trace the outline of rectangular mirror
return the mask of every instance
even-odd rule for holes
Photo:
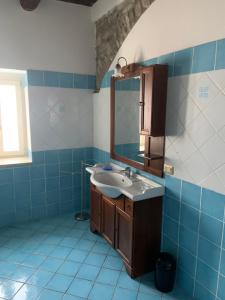
[[[151,173],[158,176],[163,176],[165,136],[165,116],[166,108],[167,74],[167,66],[159,65],[155,65],[150,67],[139,67],[133,72],[125,74],[124,77],[112,77],[111,82],[111,157],[134,167]]]
[[[115,83],[115,153],[122,157],[126,158],[144,165],[144,161],[143,157],[144,151],[144,143],[145,141],[144,136],[139,134],[140,130],[139,121],[139,110],[140,88],[140,76],[137,76],[122,80],[117,80]]]

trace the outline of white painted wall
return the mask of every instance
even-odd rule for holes
[[[0,0],[0,68],[35,69],[69,72],[95,73],[94,36],[94,27],[90,15],[91,9],[88,7],[76,5],[54,0],[42,0],[37,9],[31,12],[27,12],[22,9],[18,0]]]
[[[132,30],[124,42],[117,56],[112,64],[112,69],[119,56],[125,56],[128,60],[129,63],[145,60],[175,51],[186,48],[206,42],[216,40],[225,37],[225,25],[224,21],[225,1],[221,0],[212,1],[210,0],[156,0],[144,13]]]
[[[91,18],[93,22],[97,21],[100,18],[115,7],[116,6],[122,3],[125,0],[98,0],[92,8],[91,11]]]

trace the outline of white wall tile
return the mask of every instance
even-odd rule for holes
[[[60,88],[38,87],[29,87],[30,117],[32,150],[35,151],[70,148],[93,146],[93,108],[92,93],[87,90],[64,89]]]

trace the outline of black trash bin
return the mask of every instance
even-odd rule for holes
[[[173,256],[170,254],[166,252],[162,252],[156,262],[155,277],[155,284],[156,288],[162,292],[166,293],[172,291],[174,286],[176,269],[176,262]]]

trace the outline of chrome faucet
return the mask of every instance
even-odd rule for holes
[[[125,175],[126,177],[130,178],[131,176],[131,168],[130,167],[126,167],[125,169],[119,171],[119,173],[121,173]]]

